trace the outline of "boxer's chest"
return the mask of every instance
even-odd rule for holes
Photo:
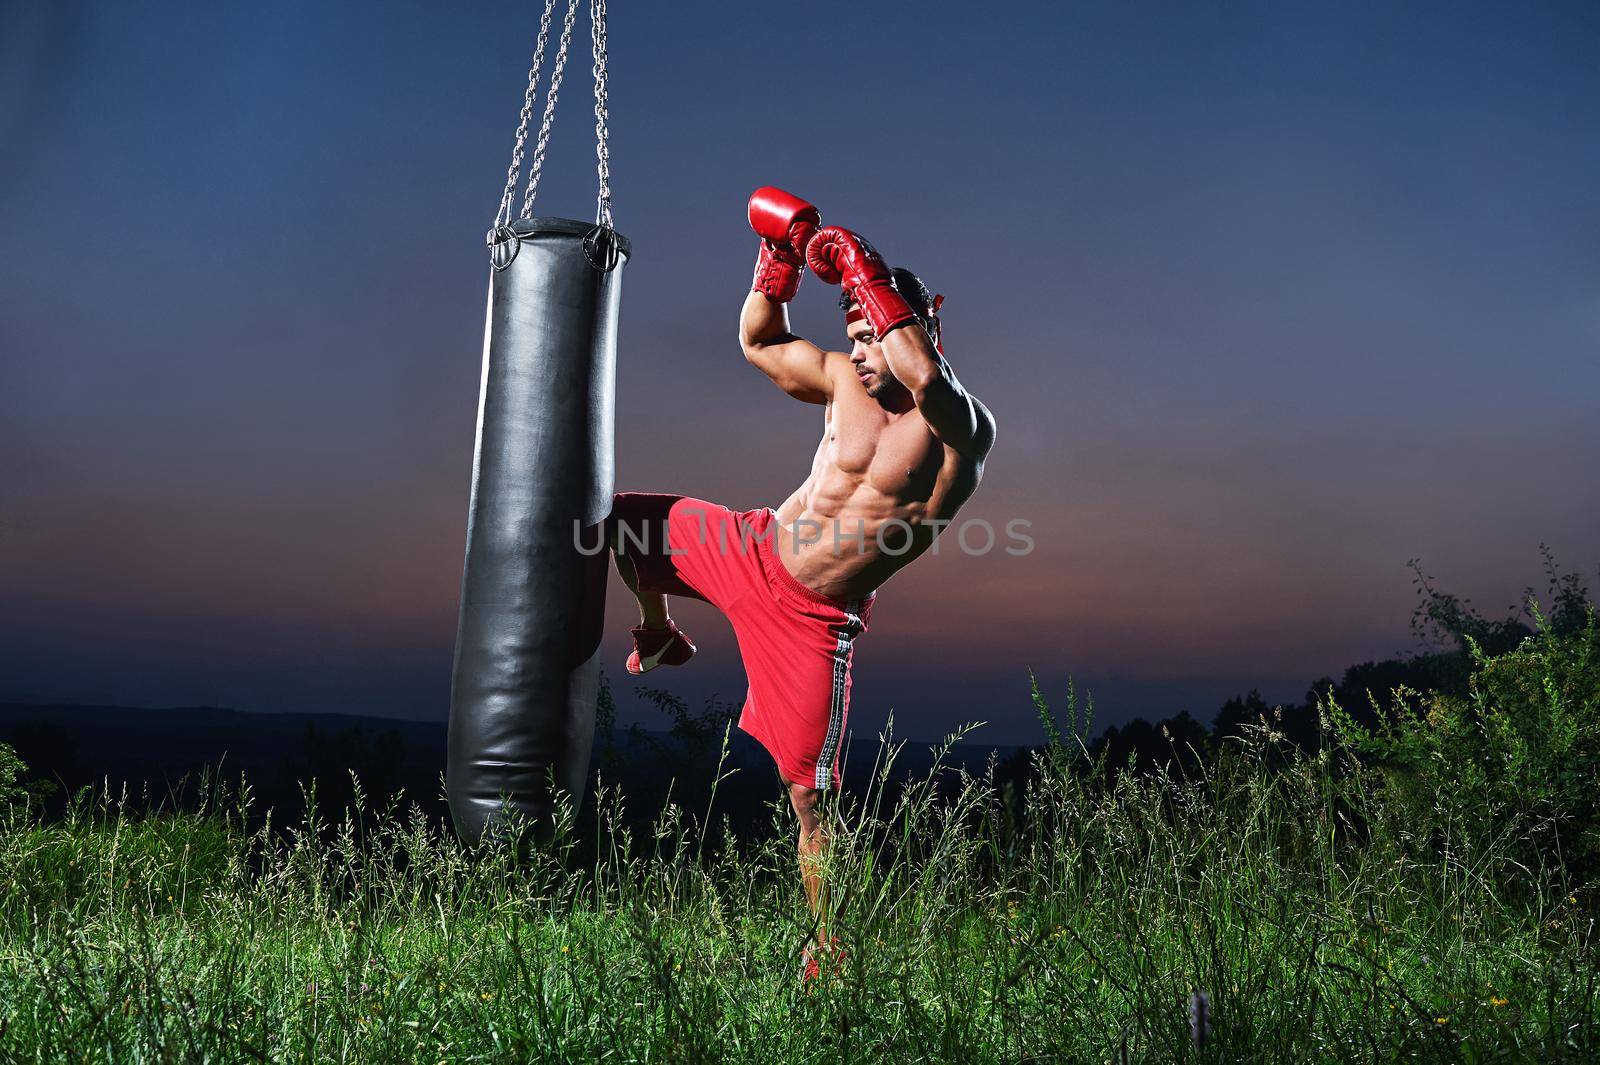
[[[851,397],[834,404],[828,420],[824,451],[831,465],[854,477],[863,477],[879,490],[893,496],[919,495],[932,488],[943,462],[943,448],[916,410],[893,416],[865,397],[858,401]]]

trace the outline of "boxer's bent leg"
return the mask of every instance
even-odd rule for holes
[[[627,663],[627,672],[638,675],[662,665],[682,665],[695,653],[695,645],[669,617],[667,596],[698,598],[726,612],[729,601],[745,590],[736,566],[727,560],[724,546],[738,517],[728,508],[679,494],[621,493],[615,495],[605,531],[621,576],[640,604],[641,626],[633,630],[634,646]]]
[[[637,574],[631,561],[624,556],[616,553],[613,545],[613,557],[617,573],[636,598],[640,614],[640,627],[654,629],[666,629],[670,620],[667,596],[663,593],[643,591],[639,586]]]
[[[627,492],[614,494],[612,511],[606,520],[606,535],[618,574],[638,601],[642,628],[665,629],[670,621],[667,594],[663,588],[670,574],[670,566],[662,567],[661,562],[667,548],[667,522],[672,505],[684,497],[676,494]]]

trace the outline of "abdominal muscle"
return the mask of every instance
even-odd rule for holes
[[[909,435],[889,426],[877,435],[859,472],[841,468],[833,433],[823,436],[809,478],[776,510],[777,529],[774,542],[783,565],[803,585],[836,599],[862,599],[931,546],[940,527],[928,522],[951,517],[970,492],[958,459],[941,445],[923,425],[906,425]]]
[[[825,595],[841,599],[864,598],[933,542],[932,529],[911,520],[912,509],[885,507],[871,490],[853,492],[842,501],[807,500],[809,481],[778,509],[775,545],[783,566],[802,584]],[[888,524],[896,518],[911,524],[910,546],[905,526]]]

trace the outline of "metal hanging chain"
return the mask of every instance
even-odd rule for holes
[[[488,240],[497,269],[503,269],[515,255],[515,240],[509,226],[529,135],[529,129],[551,28],[556,0],[546,0],[541,18],[533,61],[530,69],[506,183]],[[614,232],[611,187],[609,182],[607,0],[588,0],[593,49],[594,105],[598,183],[596,219],[597,233],[602,229]],[[555,60],[546,93],[541,123],[533,151],[520,218],[531,218],[544,163],[575,21],[577,0],[568,0]]]
[[[553,121],[554,110],[561,85],[574,23],[577,0],[569,0],[551,80],[547,90],[542,122],[531,165],[528,184],[520,216],[525,219],[531,217]]]
[[[537,38],[536,48],[529,73],[512,157],[501,202],[495,218],[493,229],[499,229],[510,221],[510,213],[518,181],[521,175],[522,162],[540,74],[546,49],[555,0],[546,0]]]
[[[599,188],[596,223],[612,229],[612,206],[609,179],[607,62],[606,0],[590,0],[590,10],[593,47],[594,107]]]

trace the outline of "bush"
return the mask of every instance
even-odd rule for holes
[[[26,765],[11,746],[0,743],[0,809],[8,808],[26,800],[28,791],[21,782],[27,769]]]
[[[1591,605],[1579,625],[1570,616],[1553,625],[1533,610],[1537,628],[1515,648],[1492,657],[1470,636],[1466,642],[1474,664],[1467,695],[1397,690],[1391,711],[1377,728],[1366,729],[1330,697],[1325,705],[1337,729],[1357,750],[1376,757],[1415,828],[1435,847],[1468,841],[1485,845],[1492,837],[1516,841],[1501,872],[1516,880],[1531,876],[1590,885],[1600,871],[1600,700],[1600,631]]]
[[[25,780],[29,767],[12,746],[0,742],[0,813],[13,809],[25,811],[35,807],[56,789],[53,781]]]

